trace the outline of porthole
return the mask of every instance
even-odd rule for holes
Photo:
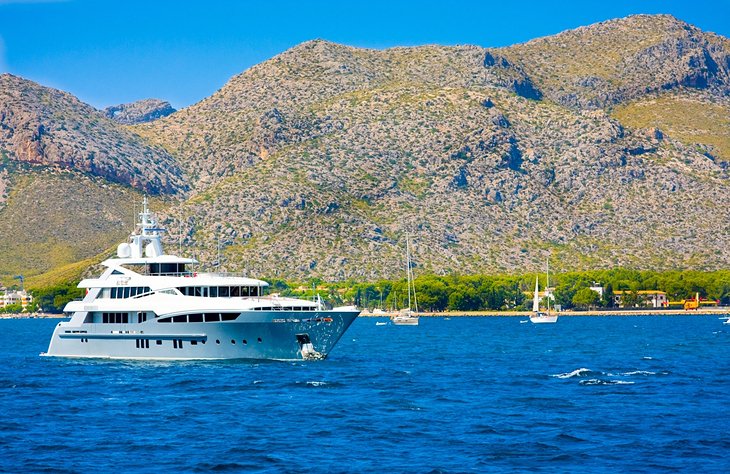
[[[232,344],[235,344],[235,340],[233,338],[231,341]]]
[[[242,340],[242,344],[247,345],[247,341],[248,340],[244,339]]]
[[[220,344],[220,340],[217,339],[216,342],[216,344]]]
[[[262,339],[260,337],[256,340],[258,340],[258,343],[262,343]]]

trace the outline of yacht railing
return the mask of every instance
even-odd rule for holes
[[[201,276],[216,277],[229,277],[252,278],[240,272],[239,273],[229,272],[195,272],[191,271],[179,272],[150,272],[147,270],[139,273],[146,276],[161,276],[184,277],[190,277],[192,278]]]

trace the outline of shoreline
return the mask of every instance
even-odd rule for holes
[[[730,307],[717,307],[694,310],[674,309],[637,309],[574,311],[563,311],[556,313],[561,317],[609,316],[677,316],[710,315],[730,315]],[[419,312],[418,317],[529,317],[533,313],[529,311],[450,311],[446,312]],[[0,314],[0,319],[71,319],[63,314],[41,313],[27,314],[21,313]],[[364,310],[358,317],[377,318],[389,318],[398,314],[397,312],[370,313]]]
[[[705,315],[730,315],[730,307],[717,307],[713,308],[706,308],[695,310],[673,309],[636,309],[573,311],[563,311],[555,313],[562,317],[565,316],[570,317],[575,316],[579,317],[590,316],[682,316]],[[497,317],[501,316],[516,317],[528,317],[534,314],[530,311],[451,311],[447,312],[420,312],[416,314],[421,317]],[[384,317],[389,318],[399,313],[395,312],[372,313],[364,311],[358,317]]]
[[[43,313],[34,313],[30,314],[26,313],[10,313],[6,314],[0,314],[0,319],[71,319],[63,314]]]

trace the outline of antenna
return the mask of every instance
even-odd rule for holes
[[[216,232],[217,244],[217,271],[220,272],[220,264],[221,260],[220,249],[220,228],[217,228]]]

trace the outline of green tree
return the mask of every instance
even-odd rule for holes
[[[573,304],[572,300],[576,292],[576,289],[569,285],[565,284],[561,284],[555,288],[554,295],[554,304],[560,305],[563,309],[572,308]]]
[[[638,292],[635,290],[630,291],[626,291],[622,294],[621,298],[622,306],[625,308],[630,308],[638,306],[640,300]]]
[[[420,277],[415,280],[419,308],[431,311],[442,311],[448,306],[449,290],[446,284],[438,278],[434,277]]]
[[[476,289],[470,286],[462,285],[453,291],[449,296],[448,303],[448,307],[450,310],[463,311],[472,311],[480,309],[481,305],[481,300],[478,295]]]
[[[14,304],[10,304],[5,306],[1,309],[0,308],[0,312],[5,313],[17,314],[22,312],[22,306],[19,302]]]
[[[595,291],[589,288],[582,288],[577,290],[575,294],[572,299],[572,304],[577,307],[584,309],[588,309],[593,306],[597,306],[601,299],[599,294]]]

